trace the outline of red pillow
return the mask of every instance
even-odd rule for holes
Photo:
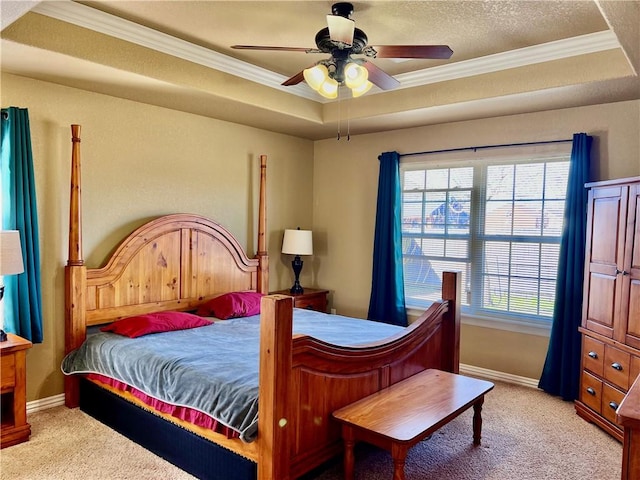
[[[190,313],[173,311],[164,311],[129,317],[121,320],[116,321],[106,326],[100,328],[101,331],[108,331],[132,338],[134,338],[148,334],[186,329],[209,325],[213,323],[201,317]]]
[[[196,313],[203,316],[212,316],[221,319],[226,319],[256,315],[260,313],[260,302],[263,294],[255,292],[232,292],[215,297],[199,307]]]

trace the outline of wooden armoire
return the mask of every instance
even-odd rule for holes
[[[622,428],[616,424],[616,409],[640,372],[640,177],[590,183],[585,186],[588,190],[588,207],[583,307],[580,331],[582,335],[582,367],[579,396],[575,404],[576,412],[585,420],[595,423],[620,441],[623,437]]]

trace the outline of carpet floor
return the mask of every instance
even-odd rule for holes
[[[465,412],[433,435],[410,450],[405,469],[407,480],[619,480],[621,473],[622,445],[593,425],[576,416],[573,403],[562,401],[535,389],[495,381],[496,387],[484,397],[482,445],[474,448],[472,441],[472,410]],[[187,480],[193,477],[125,438],[77,409],[71,410],[64,407],[56,407],[28,415],[33,431],[29,442],[0,450],[0,477],[4,480],[161,480]],[[390,480],[393,471],[390,453],[361,444],[356,450],[356,480]],[[309,478],[315,480],[338,480],[343,478],[341,464],[338,460],[318,470]]]

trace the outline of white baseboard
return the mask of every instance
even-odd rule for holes
[[[511,374],[474,366],[472,365],[460,364],[460,373],[465,375],[481,377],[490,380],[496,380],[518,385],[537,389],[538,387],[539,380],[535,379]]]
[[[538,388],[538,380],[506,373],[465,364],[460,364],[460,373],[465,375],[476,376],[491,380],[497,380],[532,388]],[[28,402],[26,405],[27,414],[34,413],[38,411],[64,405],[65,394],[61,394],[53,396]]]
[[[65,398],[65,394],[60,394],[53,396],[28,402],[27,402],[26,406],[27,414],[34,413],[38,411],[64,405]]]

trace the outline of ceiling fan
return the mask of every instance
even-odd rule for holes
[[[283,51],[292,51],[308,53],[322,53],[331,54],[330,58],[322,60],[284,81],[281,85],[288,86],[295,85],[304,80],[316,91],[327,98],[336,98],[339,86],[345,84],[351,89],[353,96],[360,96],[370,89],[374,84],[384,91],[399,87],[400,82],[369,61],[365,57],[376,58],[449,59],[454,52],[446,45],[368,45],[367,35],[361,30],[355,27],[355,21],[350,18],[354,9],[352,3],[340,2],[332,5],[332,14],[327,15],[327,27],[320,30],[315,36],[316,48],[269,46],[233,45],[233,49]],[[364,57],[354,57],[355,55],[364,55]]]

